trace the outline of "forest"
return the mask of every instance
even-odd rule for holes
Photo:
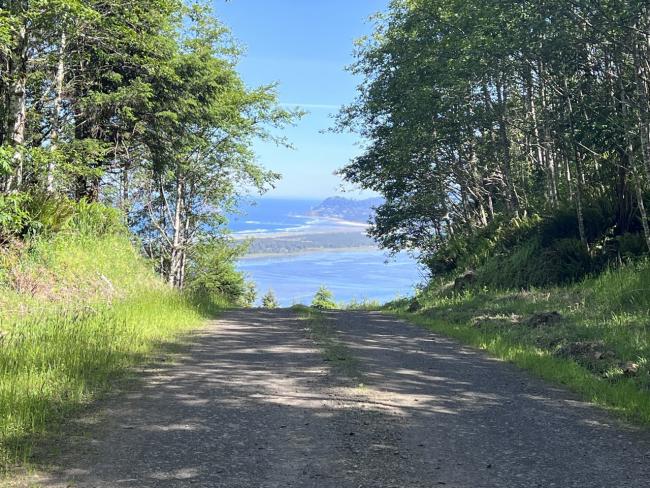
[[[481,284],[502,287],[540,286],[579,279],[608,265],[647,254],[650,244],[647,206],[650,178],[650,6],[643,0],[552,0],[534,1],[396,0],[376,18],[375,32],[357,44],[356,61],[349,69],[362,79],[356,100],[339,112],[337,129],[356,132],[368,141],[363,153],[339,171],[346,179],[383,195],[387,201],[378,208],[371,234],[387,249],[415,251],[436,277],[474,269]]]
[[[291,122],[298,114],[279,107],[274,85],[247,88],[235,69],[241,50],[226,29],[214,16],[207,4],[185,4],[177,0],[109,1],[63,0],[3,0],[0,4],[0,235],[4,240],[63,227],[74,211],[75,202],[98,202],[120,210],[139,239],[146,255],[158,263],[158,270],[171,285],[182,288],[186,281],[186,271],[197,251],[222,253],[223,215],[235,206],[239,195],[249,192],[264,192],[279,176],[258,166],[249,145],[253,139],[269,139],[285,144],[269,131]]]

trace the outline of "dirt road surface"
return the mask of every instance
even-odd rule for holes
[[[39,474],[34,482],[43,487],[112,487],[317,488],[544,487],[650,487],[650,432],[623,426],[599,409],[579,401],[570,393],[547,385],[512,366],[403,322],[374,312],[327,312],[319,334],[313,333],[308,322],[291,310],[243,310],[228,312],[209,327],[192,335],[187,349],[177,361],[147,369],[141,382],[102,405],[101,426],[90,426],[87,434],[59,456],[58,465]],[[323,332],[329,348],[323,353]]]

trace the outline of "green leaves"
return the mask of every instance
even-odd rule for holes
[[[436,260],[447,241],[471,242],[494,222],[509,221],[535,213],[546,216],[567,205],[584,241],[589,239],[584,230],[586,217],[582,211],[600,199],[608,199],[618,216],[614,232],[639,231],[646,218],[641,204],[631,210],[629,202],[639,199],[630,190],[640,169],[650,174],[650,102],[648,34],[650,16],[644,2],[578,1],[545,0],[541,1],[393,0],[386,13],[377,17],[375,33],[357,44],[357,59],[350,71],[363,77],[356,101],[339,113],[337,129],[355,131],[369,141],[364,152],[339,171],[348,181],[383,194],[387,202],[379,208],[371,233],[389,250],[411,249],[423,253],[425,260],[446,271],[454,258],[446,255]],[[460,255],[468,250],[450,253]]]

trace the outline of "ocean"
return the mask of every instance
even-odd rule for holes
[[[314,207],[319,204],[321,200],[267,198],[263,198],[254,202],[241,205],[239,214],[230,214],[229,219],[229,227],[236,234],[262,234],[282,232],[304,232],[316,230],[322,225],[326,224],[325,220],[307,216],[308,212]]]
[[[257,255],[246,256],[238,262],[238,269],[245,273],[256,285],[260,298],[269,290],[273,290],[281,306],[289,306],[298,303],[309,304],[314,294],[320,286],[325,286],[333,292],[335,301],[342,303],[367,300],[383,302],[413,294],[415,285],[423,280],[422,272],[415,260],[405,254],[389,257],[379,248],[362,247],[357,249],[348,248],[321,250],[293,254]],[[274,234],[296,236],[336,231],[331,220],[308,216],[309,210],[319,204],[320,200],[261,199],[255,205],[243,207],[244,215],[230,216],[230,228],[236,236],[241,235],[271,238]],[[350,228],[344,223],[338,225],[341,232],[350,232]]]

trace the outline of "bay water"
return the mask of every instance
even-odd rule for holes
[[[377,248],[364,247],[357,249],[332,249],[292,254],[252,255],[245,257],[238,262],[238,269],[245,273],[256,285],[260,297],[272,289],[281,306],[290,306],[298,303],[309,304],[319,286],[324,286],[333,292],[335,301],[342,303],[369,301],[384,302],[413,294],[415,285],[424,280],[422,272],[415,260],[405,254],[388,257],[385,252]],[[309,216],[309,210],[318,204],[319,200],[261,199],[254,205],[243,209],[245,214],[230,217],[230,227],[236,235],[270,238],[279,233],[286,235],[314,234],[325,228],[331,233],[332,220]]]

